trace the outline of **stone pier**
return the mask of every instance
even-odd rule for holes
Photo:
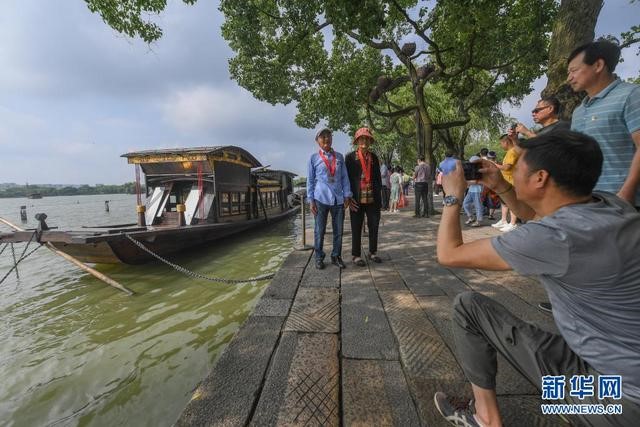
[[[276,425],[347,426],[446,426],[433,404],[433,394],[439,390],[458,395],[470,396],[471,392],[456,358],[451,323],[453,298],[460,292],[474,290],[498,300],[523,319],[557,333],[552,317],[536,309],[537,302],[548,300],[538,281],[510,272],[491,272],[441,267],[435,259],[435,241],[439,218],[414,218],[411,206],[400,213],[383,213],[380,230],[380,265],[368,261],[366,268],[352,265],[349,218],[345,219],[344,258],[348,268],[342,271],[328,263],[324,270],[315,269],[310,250],[292,252],[265,291],[252,313],[225,350],[209,374],[198,387],[176,424],[180,426],[272,426]],[[551,426],[563,423],[559,418],[540,415],[540,393],[500,357],[497,393],[506,426]],[[463,228],[465,241],[496,235],[500,232],[490,227]],[[325,239],[326,253],[330,252],[331,232]],[[307,242],[313,242],[312,230],[308,229]],[[368,242],[365,237],[363,245],[365,255]]]

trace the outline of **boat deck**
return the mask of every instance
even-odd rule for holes
[[[349,263],[343,272],[331,264],[318,271],[310,261],[311,251],[295,251],[286,260],[249,317],[194,394],[176,425],[316,425],[327,426],[352,425],[446,426],[433,404],[433,393],[438,390],[470,396],[471,392],[456,358],[451,323],[453,298],[462,291],[475,290],[498,300],[524,319],[550,331],[556,331],[552,316],[536,309],[537,302],[548,300],[538,281],[510,272],[492,272],[445,268],[437,264],[435,257],[436,232],[439,219],[413,219],[413,203],[399,214],[384,213],[380,229],[380,254],[385,262],[360,268]],[[528,381],[499,357],[498,394],[505,425],[530,426],[549,426],[563,424],[560,418],[540,415],[540,395]],[[489,226],[463,230],[466,241],[500,233]],[[350,239],[347,234],[343,245],[344,259],[350,259]],[[307,228],[307,242],[313,242],[312,230]],[[329,254],[331,236],[329,232],[325,242]]]

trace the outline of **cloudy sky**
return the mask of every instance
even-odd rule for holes
[[[304,174],[307,156],[313,151],[313,131],[299,128],[294,124],[295,106],[273,106],[255,100],[228,77],[227,60],[233,55],[220,34],[221,14],[217,9],[217,1],[200,0],[195,6],[187,6],[176,0],[170,1],[167,10],[156,20],[164,30],[164,38],[151,46],[122,36],[105,25],[98,15],[91,14],[82,0],[4,0],[0,26],[0,182],[80,184],[116,184],[134,180],[134,171],[120,155],[131,150],[210,145],[239,145],[253,153],[263,164]],[[640,6],[624,0],[607,0],[600,17],[596,35],[617,33],[629,28],[640,14]],[[505,111],[527,124],[531,122],[529,113],[545,82],[537,81],[531,94],[518,109],[505,105]],[[639,75],[640,61],[634,50],[625,52],[626,61],[619,66],[619,74],[626,77]],[[340,151],[347,151],[348,137],[338,133],[333,146]]]

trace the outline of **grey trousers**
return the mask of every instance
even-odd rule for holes
[[[538,390],[542,390],[542,375],[564,375],[566,379],[565,399],[561,401],[550,400],[543,403],[594,404],[622,404],[622,415],[573,415],[569,417],[573,423],[591,426],[637,426],[640,419],[640,405],[628,400],[597,399],[597,394],[593,397],[586,396],[581,400],[569,394],[569,380],[574,375],[594,375],[596,382],[599,373],[572,351],[562,336],[545,331],[516,317],[501,304],[481,294],[474,292],[467,292],[457,295],[454,302],[453,325],[458,359],[467,378],[474,385],[487,389],[496,389],[497,357],[498,352],[519,372],[533,384]]]

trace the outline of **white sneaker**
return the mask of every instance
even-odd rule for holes
[[[512,224],[508,223],[508,224],[500,228],[500,231],[504,232],[508,232],[513,230],[517,228],[517,225]]]
[[[508,224],[505,220],[504,222],[502,219],[497,222],[491,225],[491,226],[495,228],[499,228],[503,227]]]

